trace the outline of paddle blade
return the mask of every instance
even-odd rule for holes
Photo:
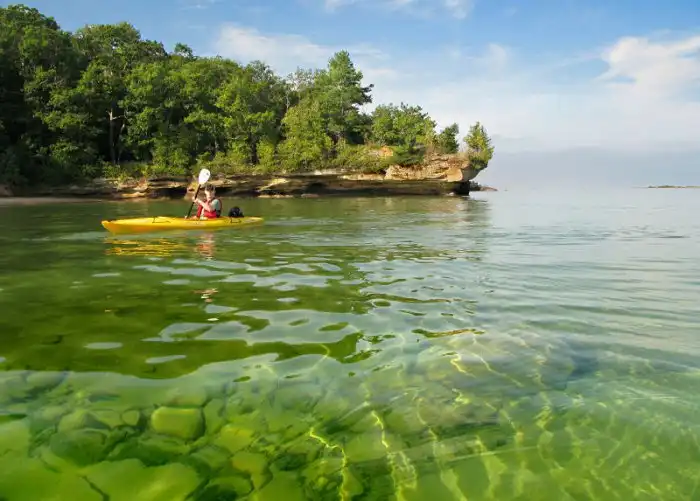
[[[199,174],[198,181],[199,184],[204,184],[209,180],[210,176],[211,175],[209,170],[207,169],[202,169]]]

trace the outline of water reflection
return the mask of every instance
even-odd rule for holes
[[[187,244],[171,239],[141,240],[108,237],[103,240],[107,245],[104,251],[106,255],[129,256],[169,257],[179,253],[185,253],[191,249]]]
[[[216,241],[214,233],[205,233],[197,236],[197,240],[196,247],[196,251],[200,256],[206,260],[213,260],[216,247]]]

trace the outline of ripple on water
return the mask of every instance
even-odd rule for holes
[[[321,288],[328,287],[331,280],[339,280],[343,276],[306,275],[287,273],[278,273],[278,274],[267,276],[248,274],[232,275],[219,281],[226,283],[237,283],[246,282],[253,283],[255,287],[262,288],[269,288],[280,291],[292,291],[299,287],[310,287]]]
[[[361,202],[373,205],[343,227],[336,217],[321,217],[338,228],[337,239],[309,227],[315,218],[294,218],[300,225],[291,237],[281,225],[271,237],[282,247],[270,250],[268,235],[247,243],[246,254],[217,251],[220,262],[170,261],[148,271],[187,275],[192,289],[205,290],[216,280],[216,303],[238,305],[237,309],[203,302],[186,287],[163,287],[158,274],[136,273],[137,289],[126,279],[106,305],[100,304],[97,286],[54,296],[64,313],[74,305],[119,311],[98,332],[118,332],[126,347],[115,354],[89,355],[101,364],[124,354],[126,363],[84,370],[85,352],[76,372],[27,371],[22,356],[46,350],[41,344],[1,348],[19,370],[0,371],[0,472],[0,498],[132,499],[135,492],[159,492],[163,499],[477,499],[488,501],[587,499],[692,499],[700,484],[697,419],[700,403],[694,395],[700,381],[691,313],[698,296],[688,279],[694,262],[671,258],[645,270],[647,253],[630,238],[622,248],[612,230],[596,241],[597,225],[564,234],[565,225],[543,227],[542,222],[517,221],[519,206],[491,220],[443,197],[434,210],[406,214],[388,206],[402,200]],[[50,351],[75,357],[73,347],[86,341],[76,332],[83,315],[73,324],[60,317],[41,317],[42,326],[64,323],[66,335]],[[259,266],[233,262],[242,255],[260,255]],[[300,280],[306,277],[329,286],[310,290]],[[66,271],[59,290],[64,293],[75,277]],[[293,295],[274,292],[285,285],[299,288]],[[223,275],[195,275],[190,270],[218,271]],[[133,274],[130,260],[122,272]]]
[[[123,343],[117,342],[96,342],[85,345],[85,348],[93,350],[109,350],[121,348],[123,345]]]
[[[144,363],[151,365],[157,365],[166,363],[172,361],[186,359],[186,355],[172,355],[170,356],[154,357],[146,359]]]
[[[198,277],[220,277],[229,275],[229,273],[216,271],[205,268],[179,268],[163,266],[149,265],[138,265],[133,267],[134,269],[154,272],[159,273],[168,273],[174,275],[186,275]]]
[[[278,298],[277,301],[283,303],[293,303],[301,301],[297,298],[291,297],[286,297],[284,298]]]
[[[143,339],[143,341],[152,342],[178,342],[178,337],[186,335],[191,335],[200,331],[207,330],[212,326],[208,323],[201,323],[186,322],[182,323],[176,323],[168,326],[160,331],[157,336]]]
[[[217,305],[209,303],[204,307],[204,311],[208,314],[217,314],[233,312],[237,310],[238,308],[231,307],[227,306]]]

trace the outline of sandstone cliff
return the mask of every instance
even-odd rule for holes
[[[432,154],[427,157],[421,165],[413,166],[410,167],[406,166],[392,165],[388,167],[385,173],[379,174],[366,174],[356,173],[344,175],[344,179],[363,180],[405,180],[420,181],[418,180],[457,182],[470,181],[475,178],[477,173],[473,171],[464,157],[460,155],[438,154]]]
[[[214,169],[210,183],[217,187],[217,193],[226,196],[242,197],[321,196],[341,195],[352,196],[375,195],[387,196],[396,195],[467,195],[470,191],[493,190],[481,187],[472,181],[476,174],[461,155],[433,155],[428,156],[422,164],[414,167],[390,166],[382,173],[371,174],[349,173],[328,170],[304,174],[276,175],[217,175]],[[38,187],[10,192],[9,188],[0,189],[0,195],[78,197],[116,199],[143,198],[179,198],[190,195],[196,188],[196,182],[190,178],[177,176],[134,180],[97,179],[87,184],[58,187]],[[383,150],[379,150],[380,155],[391,154]]]

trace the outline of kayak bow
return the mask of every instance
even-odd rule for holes
[[[102,226],[110,232],[114,234],[123,234],[144,233],[171,230],[200,230],[243,227],[262,222],[264,218],[258,217],[246,217],[236,218],[222,217],[208,220],[188,219],[177,217],[167,217],[155,216],[157,217],[134,218],[128,219],[106,220],[101,222]]]

